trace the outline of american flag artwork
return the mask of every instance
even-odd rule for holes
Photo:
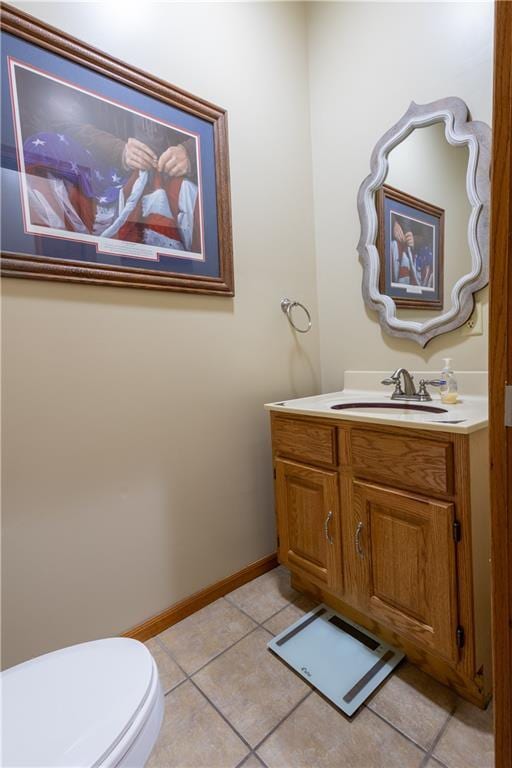
[[[2,275],[9,277],[230,296],[234,296],[234,278],[227,110],[158,76],[141,70],[7,5],[0,18],[0,219],[0,262]]]
[[[162,255],[204,262],[199,138],[191,133],[157,121],[39,70],[25,63],[10,59],[10,82],[25,232],[32,234],[74,240],[93,244],[98,252],[145,261],[159,261]],[[187,158],[187,172],[174,175],[155,167],[139,168],[126,165],[124,150],[130,132],[138,134],[137,146],[142,145],[153,155],[175,144]],[[44,110],[28,106],[23,100],[23,87],[30,96],[40,87],[48,91],[48,108]]]

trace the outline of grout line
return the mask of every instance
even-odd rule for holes
[[[245,634],[230,645],[221,651],[206,662],[197,669],[190,673],[189,677],[191,678],[200,672],[211,663],[226,653],[257,630],[260,627],[256,626],[251,629]]]
[[[187,677],[182,680],[164,692],[164,697],[165,697],[172,692],[173,692],[179,687],[188,681],[189,677]]]
[[[224,599],[248,618],[255,624],[248,632],[211,658],[197,669],[188,674],[178,661],[172,652],[160,637],[161,633],[153,638],[158,644],[172,659],[187,678],[189,678],[201,671],[211,662],[221,656],[241,641],[247,637],[258,628],[262,629],[272,636],[276,635],[262,623],[257,621],[245,611],[225,597],[219,599]],[[294,603],[290,602],[264,620],[266,623]]]
[[[437,758],[430,754],[427,754],[423,759],[421,764],[420,764],[419,768],[424,768],[429,765],[429,761],[432,761],[435,766],[439,766],[441,768],[446,768],[448,767]]]
[[[294,604],[290,602],[284,606],[267,618],[262,625],[264,629],[269,629],[266,627],[264,627],[264,625],[287,609],[288,608]],[[272,632],[273,636],[274,635],[276,634]],[[272,630],[267,630],[270,631]]]
[[[228,596],[224,596],[224,598],[230,605],[234,607],[247,617],[249,618],[259,626],[263,628],[263,624],[269,621],[286,608],[287,608],[293,603],[288,602],[283,606],[266,618],[261,623],[257,620],[246,611],[231,600],[230,600]]]
[[[426,753],[423,757],[421,763],[419,764],[419,768],[426,768],[432,757],[429,753]]]
[[[304,701],[310,696],[314,689],[312,687],[290,710],[265,736],[253,749],[249,743],[229,720],[199,686],[193,678],[199,672],[216,659],[223,655],[228,651],[257,630],[261,629],[273,638],[274,634],[260,623],[255,622],[255,626],[248,632],[236,641],[215,656],[210,659],[202,666],[190,674],[181,666],[173,653],[161,639],[159,635],[155,636],[157,643],[174,662],[185,676],[185,679],[181,681],[172,688],[167,691],[165,695],[176,689],[184,683],[188,681],[194,686],[226,723],[250,750],[249,752],[235,768],[241,768],[248,758],[253,755],[258,759],[264,768],[268,768],[256,751],[263,743],[300,705]],[[291,604],[288,603],[265,620],[266,622],[279,613]],[[254,621],[251,617],[242,610],[242,612]],[[239,610],[238,606],[234,606]]]
[[[229,598],[229,593],[223,598],[242,613],[249,618],[259,626],[265,629],[273,635],[275,636],[275,633],[271,632],[268,628],[263,626],[276,616],[291,606],[296,605],[296,603],[303,595],[299,593],[294,599],[289,601],[283,606],[266,618],[261,622],[258,621],[246,611]],[[304,611],[304,613],[308,613],[308,611]]]
[[[283,612],[288,608],[295,605],[295,601],[291,601],[286,605],[284,606],[266,619],[265,622],[266,623]],[[263,627],[264,629],[268,629],[266,630],[272,633],[271,634],[275,636],[276,633],[272,632],[271,630],[264,626]],[[304,614],[308,612],[309,611],[304,611]]]
[[[459,700],[457,700],[453,706],[443,725],[441,727],[437,735],[434,739],[427,753],[427,758],[424,762],[425,766],[431,756],[445,768],[443,763],[434,755],[434,751],[445,732],[459,704]]]
[[[438,758],[430,754],[429,759],[431,759],[436,765],[437,763],[440,767],[441,768],[448,768],[448,766]]]
[[[187,673],[185,669],[181,666],[170,649],[165,645],[164,641],[157,640],[159,643],[167,653],[178,666],[183,673],[189,678],[201,671],[210,663],[224,654],[243,640],[259,628],[259,625],[252,628],[246,633],[239,638],[224,649],[212,657],[198,668],[191,673]]]
[[[253,751],[256,752],[269,737],[284,723],[313,692],[314,689],[310,689],[290,710],[284,717],[279,720],[277,724],[255,745]],[[259,760],[259,755],[257,755]]]
[[[254,751],[250,744],[244,737],[206,694],[183,668],[179,663],[170,649],[166,647],[164,643],[156,636],[157,642],[177,665],[185,676],[185,680],[182,681],[171,690],[175,690],[180,685],[187,681],[190,682],[226,723],[230,728],[250,750],[248,754],[244,758],[245,761]],[[258,626],[252,628],[249,632],[230,646],[213,658],[217,658],[256,630]],[[208,665],[214,659],[210,659],[201,669]],[[195,675],[200,669],[193,673]]]
[[[266,763],[262,758],[262,757],[255,752],[254,753],[255,757],[258,759],[263,767],[264,768],[268,768],[267,764]]]
[[[247,741],[202,690],[187,672],[183,668],[176,659],[172,652],[156,636],[158,643],[176,664],[185,676],[185,679],[180,682],[165,694],[166,695],[171,692],[171,690],[175,690],[184,683],[188,682],[195,687],[200,694],[212,707],[217,713],[226,723],[230,728],[250,750],[248,754],[244,757],[244,761],[248,758],[253,751],[250,744]],[[253,628],[248,634],[250,634],[257,628]],[[239,642],[244,638],[240,638]]]
[[[185,677],[180,681],[172,686],[166,691],[164,693],[164,697],[188,680],[189,676],[183,668],[178,662],[170,650],[164,644],[159,638],[158,635],[153,638],[159,646],[164,652],[176,665]]]
[[[253,754],[261,763],[264,768],[268,768],[256,751],[263,743],[298,707],[313,691],[312,687],[294,706],[265,736],[253,749],[249,743],[199,686],[192,677],[214,660],[225,653],[233,647],[258,629],[262,629],[271,636],[273,636],[271,632],[261,625],[258,624],[245,635],[230,646],[211,659],[204,665],[193,673],[189,675],[178,662],[170,649],[156,636],[157,642],[176,664],[185,676],[183,680],[167,692],[166,695],[187,681],[191,683],[200,693],[249,749],[250,751],[243,759],[236,768],[241,767],[246,760]]]
[[[212,707],[217,713],[243,742],[248,748],[252,753],[253,749],[249,743],[222,712],[207,695],[197,684],[194,680],[190,678],[189,680],[190,682]],[[246,758],[249,756],[248,754]]]
[[[257,622],[248,614],[237,606],[234,606],[242,613],[252,620],[255,625],[246,633],[207,661],[191,673],[187,673],[185,669],[181,666],[170,649],[167,646],[164,641],[160,639],[160,635],[157,635],[153,638],[173,660],[188,679],[194,676],[205,668],[210,663],[224,654],[258,629],[261,629],[268,633],[271,637],[276,636],[271,631],[261,623]],[[265,620],[266,623],[272,618],[290,605],[289,603],[280,609]],[[231,601],[227,601],[232,605]]]
[[[244,609],[239,606],[230,599],[228,595],[224,596],[224,598],[231,606],[235,608],[252,621],[259,626],[262,626],[261,622],[258,621],[252,616]],[[270,619],[266,619],[263,621],[267,621]],[[272,614],[272,616],[274,615],[276,614]],[[283,609],[278,609],[281,610]]]
[[[251,750],[235,767],[236,768],[242,768],[246,763],[250,757],[254,757],[260,764],[264,768],[268,768],[266,764],[264,762],[254,751],[255,750]]]
[[[181,665],[175,657],[171,650],[166,646],[164,642],[160,640],[158,634],[155,638],[157,642],[160,646],[174,662],[180,670],[186,677],[188,680],[189,675],[186,671]]]
[[[236,640],[203,664],[192,672],[187,672],[179,662],[171,650],[164,641],[160,639],[160,635],[155,635],[154,639],[158,644],[173,661],[185,676],[188,681],[195,675],[206,667],[213,661],[226,653],[232,648],[258,629],[262,629],[274,638],[274,633],[255,620],[247,613],[236,606],[235,607],[254,622],[255,626]],[[268,621],[289,606],[289,603],[264,620]],[[166,695],[176,688],[182,683],[178,683],[167,691]],[[232,605],[231,601],[227,601]]]
[[[254,754],[252,751],[250,752],[242,758],[242,760],[237,764],[236,764],[235,768],[242,768],[250,757]]]
[[[192,677],[258,629],[262,630],[272,637],[276,635],[261,623],[257,621],[245,611],[225,596],[222,597],[226,601],[251,620],[255,625],[245,634],[233,643],[210,659],[203,665],[193,672],[189,674],[178,661],[175,655],[160,637],[161,633],[154,638],[159,646],[177,666],[185,678],[165,692],[166,696],[188,681],[208,703],[249,750],[248,752],[235,768],[241,768],[252,755],[257,759],[263,768],[268,768],[266,764],[256,751],[293,713],[314,691],[312,687],[269,732],[253,747],[199,686]],[[288,601],[285,605],[265,619],[265,623],[294,603],[294,601]],[[300,595],[295,600],[299,599]]]
[[[363,703],[363,708],[365,708],[395,731],[395,732],[399,734],[417,747],[428,757],[428,750],[423,746],[416,741],[410,736],[405,732],[400,729],[390,721],[380,714],[372,709],[367,705]]]

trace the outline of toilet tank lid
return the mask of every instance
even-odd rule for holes
[[[72,646],[35,658],[4,671],[1,676],[2,718],[2,766],[37,766],[41,768],[62,768],[72,766],[95,766],[101,764],[110,751],[126,732],[144,704],[152,685],[155,667],[151,654],[142,643],[128,638],[111,638]]]

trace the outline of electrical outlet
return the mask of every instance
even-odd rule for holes
[[[475,305],[472,315],[470,317],[462,327],[462,335],[471,336],[483,335],[483,329],[482,306],[478,301]]]

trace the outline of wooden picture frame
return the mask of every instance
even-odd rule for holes
[[[392,298],[397,308],[442,310],[444,305],[444,209],[387,185],[383,185],[376,191],[376,202],[378,230],[376,243],[380,261],[379,284],[379,292]],[[399,226],[407,217],[418,232],[432,233],[431,241],[424,249],[428,256],[423,256],[423,266],[418,271],[418,279],[414,279],[415,285],[406,285],[400,289],[391,276],[391,235],[394,219]],[[431,287],[423,287],[420,275],[422,272],[425,276],[427,282],[429,273],[433,283]],[[422,258],[422,254],[407,249],[417,264],[417,259]],[[411,272],[415,270],[412,263],[407,269]],[[427,257],[430,263],[426,267]]]
[[[234,287],[227,121],[226,110],[92,47],[6,4],[1,8],[3,100],[11,111],[2,122],[2,147],[3,227],[1,249],[1,269],[3,276],[207,294],[234,296]],[[187,139],[184,166],[189,174],[193,165],[195,177],[177,176],[171,164],[160,172],[156,164],[146,171],[148,179],[163,175],[176,194],[167,193],[164,224],[152,231],[147,212],[143,223],[132,213],[135,240],[123,241],[121,234],[98,236],[99,200],[106,200],[104,206],[118,226],[129,206],[121,207],[136,186],[128,181],[126,197],[119,192],[113,203],[107,195],[84,200],[95,212],[94,229],[85,227],[68,235],[68,219],[58,218],[58,229],[43,229],[32,207],[34,196],[30,183],[50,162],[47,154],[35,167],[32,154],[28,165],[27,139],[21,125],[23,86],[41,76],[50,87],[71,93],[75,99],[110,113],[152,128],[147,135],[175,136],[172,142]],[[144,172],[126,163],[122,152],[123,170],[134,178]],[[75,139],[64,132],[50,134],[54,144],[60,136],[74,147]],[[55,181],[56,150],[51,152],[51,172],[41,174]],[[91,160],[86,179],[75,186],[84,198],[84,184],[91,177],[94,165]],[[49,136],[38,132],[33,143],[43,145]],[[115,170],[112,177],[121,189],[124,181]],[[139,211],[147,210],[146,188]],[[161,223],[161,210],[157,208],[154,219]],[[69,187],[68,176],[56,183]],[[115,246],[111,245],[110,237],[117,238]]]

